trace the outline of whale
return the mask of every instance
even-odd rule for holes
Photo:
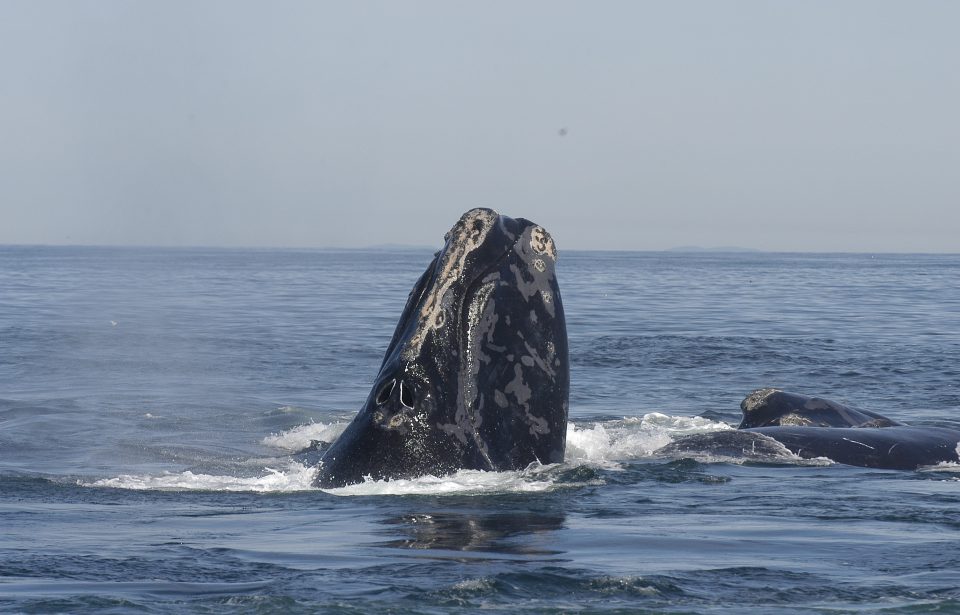
[[[752,461],[764,461],[790,453],[803,459],[826,459],[839,464],[871,468],[899,470],[914,470],[946,463],[960,463],[960,429],[934,426],[913,426],[890,419],[878,413],[849,406],[831,400],[783,391],[775,388],[762,388],[749,393],[741,403],[742,420],[736,429],[683,436],[654,452],[660,457],[684,457],[706,455],[718,455]]]
[[[557,248],[546,229],[524,218],[510,218],[486,207],[467,211],[444,237],[444,243],[412,288],[364,405],[338,438],[322,452],[313,485],[325,489],[368,481],[447,475],[460,470],[502,471],[563,462],[569,405],[569,355],[564,311],[556,275]],[[737,429],[681,437],[654,453],[661,457],[713,452],[761,461],[787,452],[805,459],[826,458],[841,464],[873,468],[912,470],[944,463],[960,463],[960,428],[908,425],[874,412],[815,397],[765,387],[749,394],[741,404],[742,419]]]
[[[313,485],[330,489],[371,480],[388,480],[449,474],[459,470],[516,471],[534,464],[560,463],[564,459],[569,399],[569,360],[565,316],[556,274],[557,249],[547,230],[527,219],[507,217],[485,207],[466,211],[444,237],[444,243],[411,290],[366,401],[351,422],[321,455]]]
[[[763,388],[750,393],[741,403],[742,418],[738,430],[772,438],[803,459],[826,458],[841,464],[873,468],[911,470],[947,463],[960,463],[960,429],[934,426],[911,426],[870,411],[853,408],[834,401],[784,391],[774,388]]]

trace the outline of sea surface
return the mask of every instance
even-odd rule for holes
[[[728,429],[739,421],[739,401],[753,389],[770,386],[834,399],[912,423],[960,426],[960,255],[561,252],[558,273],[570,336],[572,391],[566,463],[503,473],[472,472],[322,490],[311,488],[312,469],[303,452],[314,441],[335,439],[366,397],[409,289],[432,258],[429,250],[238,250],[0,246],[0,611],[94,613],[475,613],[927,613],[960,612],[960,467],[943,466],[908,472],[856,468],[787,456],[750,460],[706,454],[686,459],[659,458],[653,451],[682,434]]]

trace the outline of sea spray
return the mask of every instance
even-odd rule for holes
[[[545,465],[533,464],[524,470],[496,472],[462,470],[446,476],[423,476],[409,479],[377,480],[368,479],[362,483],[324,491],[337,495],[429,495],[545,492],[559,487],[568,488],[587,484],[580,482],[566,482],[559,476],[566,470],[586,465],[618,470],[622,462],[650,457],[656,450],[681,435],[731,429],[729,425],[700,417],[678,417],[657,413],[649,413],[642,416],[594,423],[588,427],[568,423],[566,461],[562,464]],[[273,467],[265,467],[260,475],[254,477],[210,474],[187,471],[154,475],[122,475],[78,484],[83,486],[143,490],[253,492],[293,492],[313,490],[312,482],[316,468],[299,462],[279,457]],[[314,422],[264,437],[261,443],[288,455],[303,451],[318,441],[331,442],[347,427],[347,422],[322,423]]]

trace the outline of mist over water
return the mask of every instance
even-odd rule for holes
[[[960,371],[960,260],[957,256],[619,253],[561,252],[558,272],[570,333],[572,391],[566,463],[501,473],[463,471],[451,476],[364,484],[326,491],[310,486],[317,449],[336,437],[364,401],[409,289],[430,259],[429,250],[316,251],[2,247],[0,251],[0,571],[0,609],[37,612],[170,611],[474,612],[479,609],[507,612],[625,612],[857,611],[928,612],[959,609],[960,472],[953,466],[910,472],[870,470],[783,455],[747,460],[717,455],[673,460],[654,453],[678,435],[728,429],[739,420],[738,402],[751,390],[768,385],[831,398],[917,424],[960,425]]]

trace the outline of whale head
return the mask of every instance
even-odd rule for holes
[[[362,482],[368,477],[377,480],[448,474],[459,469],[500,470],[521,469],[534,462],[557,463],[564,458],[569,384],[568,350],[564,313],[555,273],[556,249],[551,236],[541,227],[525,219],[505,217],[492,210],[480,208],[467,211],[445,236],[445,244],[412,289],[366,402],[351,423],[323,455],[314,484],[327,488]]]

